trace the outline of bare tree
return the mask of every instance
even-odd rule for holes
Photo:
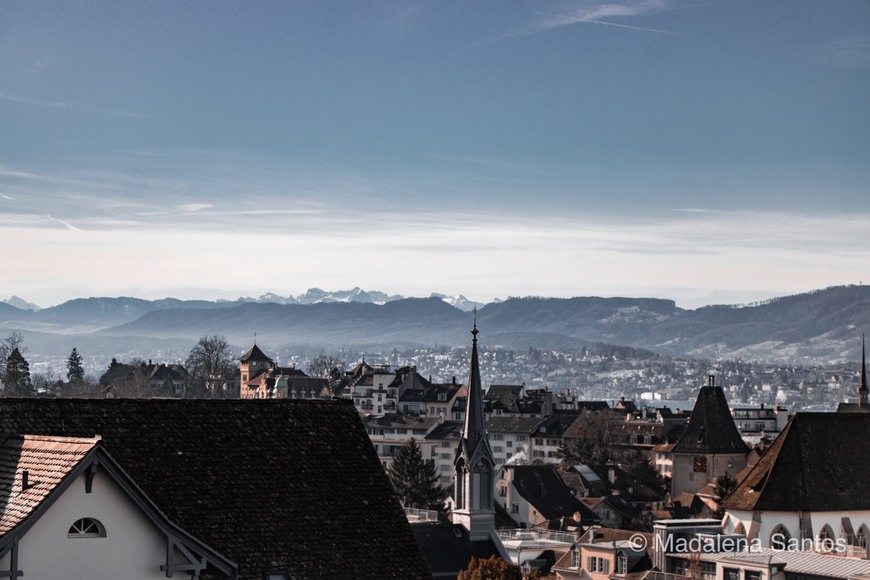
[[[333,356],[321,354],[310,361],[306,371],[309,376],[321,378],[331,378],[341,374],[344,369],[344,364],[339,360]]]
[[[224,378],[232,371],[234,360],[232,349],[224,336],[220,335],[202,336],[196,345],[191,350],[185,362],[185,366],[190,376],[191,383],[194,389],[207,389],[212,382],[216,384],[222,383]]]

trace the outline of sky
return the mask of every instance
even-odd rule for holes
[[[449,1],[124,1],[54,2],[3,0],[0,17],[0,300],[16,295],[44,307],[77,297],[120,296],[218,299],[359,287],[407,296],[462,295],[481,302],[513,296],[626,296],[672,298],[682,307],[744,303],[836,285],[870,283],[870,2],[863,0],[811,1]]]

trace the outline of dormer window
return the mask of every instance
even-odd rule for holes
[[[73,538],[93,538],[106,537],[106,531],[101,522],[93,518],[84,517],[78,520],[68,529],[68,537]]]
[[[626,555],[620,552],[617,557],[617,568],[616,573],[620,575],[627,574],[628,566],[628,560]]]

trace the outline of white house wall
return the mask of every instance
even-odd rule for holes
[[[857,535],[862,526],[866,526],[870,531],[870,510],[856,510],[854,511],[819,512],[809,512],[809,519],[814,537],[818,537],[825,525],[829,525],[836,539],[847,540],[842,522],[843,518],[849,518],[853,533]],[[779,524],[783,525],[788,531],[791,538],[796,539],[800,538],[800,518],[798,512],[784,511],[756,511],[759,522],[755,525],[758,531],[754,535],[760,542],[762,547],[771,547],[770,542],[771,536]],[[733,534],[738,523],[742,523],[748,538],[752,537],[752,526],[753,512],[742,510],[727,510],[725,524],[725,531]]]
[[[93,480],[92,494],[85,493],[85,475],[80,476],[28,531],[19,543],[18,567],[24,574],[24,578],[47,580],[140,580],[167,578],[159,567],[166,562],[166,538],[141,511],[115,482],[99,470]],[[85,517],[96,519],[104,525],[107,537],[68,537],[68,530],[78,520]],[[10,557],[8,553],[1,564],[7,571]]]

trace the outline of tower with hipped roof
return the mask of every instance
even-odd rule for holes
[[[267,371],[274,366],[274,361],[269,357],[254,343],[251,348],[242,355],[240,359],[240,394],[241,398],[251,398],[255,396],[254,392],[245,388],[250,380],[262,372]]]

